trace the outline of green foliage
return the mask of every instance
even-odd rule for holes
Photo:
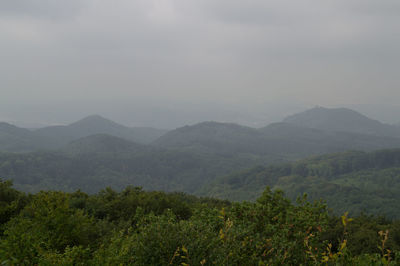
[[[1,252],[0,257],[4,260],[15,263],[38,262],[39,257],[46,256],[47,252],[63,253],[68,246],[87,246],[96,244],[97,234],[97,230],[94,220],[85,214],[83,210],[74,209],[69,206],[69,200],[70,196],[61,192],[41,192],[34,196],[28,205],[15,217],[10,220],[7,224],[4,233],[4,239],[0,242]]]
[[[126,189],[119,193],[109,188],[101,191],[97,194],[87,199],[84,208],[96,217],[101,219],[105,218],[110,221],[117,221],[122,220],[127,221],[133,218],[136,214],[137,207],[139,207],[146,213],[152,212],[159,215],[168,209],[172,210],[175,215],[181,219],[188,219],[191,215],[192,211],[187,202],[185,202],[192,198],[182,193],[175,193],[167,194],[163,192],[144,192],[140,187],[127,187]],[[76,192],[72,195],[76,200]]]
[[[2,181],[0,178],[0,237],[3,232],[3,225],[7,222],[21,211],[27,203],[28,199],[25,194],[16,190],[12,188],[12,181]]]
[[[324,206],[318,204],[312,205],[303,200],[299,206],[294,206],[280,193],[267,190],[257,203],[250,203],[234,204],[231,208],[219,210],[203,209],[197,211],[187,220],[179,220],[170,210],[159,217],[153,214],[142,216],[135,226],[125,231],[116,232],[109,244],[104,246],[96,252],[94,260],[98,264],[114,265],[118,264],[151,265],[167,265],[172,262],[176,265],[183,263],[198,265],[202,262],[207,265],[230,265],[282,263],[297,264],[307,262],[308,257],[304,250],[303,242],[306,237],[312,234],[316,237],[326,222],[327,218]]]
[[[11,203],[23,198],[26,202],[10,216],[4,224],[4,232],[0,239],[0,262],[5,265],[223,265],[398,265],[400,258],[400,223],[378,217],[363,215],[350,219],[347,213],[341,217],[330,216],[325,204],[321,202],[310,202],[305,195],[297,200],[295,204],[285,197],[282,191],[267,188],[256,202],[231,203],[214,199],[200,198],[179,193],[147,192],[137,187],[128,187],[120,193],[108,188],[94,195],[89,195],[79,191],[72,193],[49,191],[27,196],[11,188],[11,182],[2,182],[3,201]]]
[[[324,199],[337,215],[347,211],[352,215],[358,215],[364,210],[370,214],[383,215],[391,219],[400,218],[400,150],[384,150],[369,153],[361,152],[350,152],[317,156],[291,163],[264,167],[258,167],[220,178],[204,189],[205,195],[234,200],[254,200],[261,194],[264,187],[269,186],[275,189],[282,189],[292,201],[306,192],[311,200]]]

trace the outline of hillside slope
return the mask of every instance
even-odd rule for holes
[[[31,131],[27,129],[21,128],[15,126],[4,122],[0,122],[0,151],[17,152],[23,152],[30,151],[34,150],[47,149],[51,148],[55,146],[54,142],[46,138],[37,135]]]
[[[220,153],[241,153],[264,154],[268,153],[260,147],[265,145],[263,139],[263,134],[255,129],[230,123],[210,122],[204,122],[190,126],[186,126],[170,131],[158,139],[153,144],[156,146],[167,148],[182,148],[198,150],[202,150]]]
[[[225,175],[233,171],[250,167],[259,164],[270,163],[269,158],[240,155],[222,155],[205,152],[167,149],[131,143],[125,140],[105,135],[95,135],[73,142],[64,149],[57,152],[48,151],[16,154],[10,153],[0,153],[0,178],[14,181],[16,187],[27,192],[35,192],[45,189],[50,189],[68,191],[80,190],[92,193],[109,186],[119,190],[129,185],[140,186],[147,190],[180,191],[191,193],[196,193],[200,187],[211,182],[218,176]]]
[[[351,150],[358,150],[371,151],[371,150],[400,147],[400,138],[347,132],[341,132],[329,131],[305,127],[289,123],[274,123],[260,129],[256,129],[228,123],[208,122],[204,122],[195,125],[182,127],[171,131],[156,140],[153,145],[167,148],[199,150],[223,154],[241,153],[289,159],[293,159],[311,155],[344,151]]]
[[[105,153],[117,153],[136,152],[140,152],[145,151],[146,147],[145,145],[135,143],[124,139],[109,135],[105,134],[95,134],[75,140],[63,147],[62,151],[72,154],[82,154]]]
[[[325,199],[337,214],[349,211],[353,214],[363,211],[374,214],[383,214],[392,218],[400,218],[400,149],[395,150],[384,150],[367,153],[363,152],[350,152],[317,156],[291,163],[264,167],[260,166],[226,176],[221,178],[203,189],[204,195],[233,200],[255,200],[267,185],[275,189],[283,189],[292,200],[304,193],[308,194],[312,200]]]

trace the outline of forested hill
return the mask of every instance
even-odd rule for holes
[[[204,150],[216,153],[223,153],[227,154],[238,153],[244,153],[258,155],[267,155],[285,158],[293,159],[311,155],[344,151],[351,150],[364,150],[364,151],[400,147],[400,138],[394,137],[355,133],[351,132],[343,132],[329,131],[305,127],[289,123],[274,123],[260,129],[251,128],[229,123],[205,122],[189,126],[185,126],[169,132],[162,136],[153,143],[153,145],[168,148],[198,150]]]
[[[196,151],[189,151],[182,149],[168,149],[135,143],[116,137],[102,134],[98,134],[80,139],[72,142],[63,149],[58,151],[48,151],[25,153],[0,153],[0,178],[13,180],[16,187],[27,192],[35,192],[45,189],[72,191],[79,189],[83,191],[93,193],[107,186],[117,189],[121,189],[128,185],[141,186],[147,190],[182,191],[194,193],[201,187],[218,176],[227,174],[237,170],[250,167],[256,164],[273,162],[276,158],[238,154],[222,155],[208,152]]]
[[[62,148],[69,143],[84,137],[99,134],[105,134],[131,141],[144,144],[149,144],[167,132],[167,130],[158,129],[146,127],[131,127],[124,126],[98,115],[92,115],[75,122],[68,125],[52,126],[36,129],[28,129],[17,127],[8,123],[0,122],[0,151],[15,152],[25,152],[49,150],[56,150]]]
[[[222,153],[240,153],[263,154],[272,152],[264,147],[268,145],[263,138],[263,134],[252,128],[230,123],[208,122],[204,122],[190,126],[185,126],[169,132],[162,136],[152,144],[156,146],[168,148],[183,148],[197,150],[204,150]]]
[[[349,210],[352,214],[363,212],[400,218],[400,149],[395,150],[384,150],[367,153],[363,152],[349,152],[313,157],[295,162],[265,167],[257,167],[229,175],[221,178],[207,187],[203,191],[204,195],[235,200],[253,200],[259,196],[266,185],[274,189],[280,188],[286,192],[289,198],[294,199],[304,193],[308,194],[311,199],[324,199],[337,214]]]
[[[65,126],[55,126],[47,127],[35,130],[34,133],[40,136],[45,136],[58,142],[59,146],[64,145],[74,140],[96,134],[106,134],[140,143],[149,143],[166,133],[166,130],[154,129],[153,128],[141,127],[132,128],[122,125],[98,115],[92,115]]]
[[[147,190],[182,191],[194,194],[234,200],[255,200],[267,185],[275,189],[283,189],[292,200],[304,193],[308,193],[311,199],[324,199],[337,214],[348,210],[353,214],[364,212],[400,218],[400,150],[384,150],[372,152],[348,152],[316,156],[290,163],[274,163],[273,158],[248,156],[239,154],[230,156],[184,150],[165,149],[130,143],[118,138],[102,135],[90,136],[70,145],[65,152],[41,152],[18,154],[0,153],[0,178],[13,180],[16,187],[25,191],[34,192],[46,189],[73,191],[77,189],[92,193],[109,185],[118,190],[127,185],[141,186]],[[250,168],[254,165],[270,165]]]
[[[230,123],[210,122],[205,122],[172,130],[156,140],[152,145],[171,148],[182,148],[194,150],[205,150],[220,153],[247,153],[259,155],[273,155],[293,159],[311,155],[352,150],[370,151],[379,149],[400,148],[400,128],[371,119],[353,110],[342,108],[331,109],[321,107],[317,107],[288,117],[279,123],[274,123],[258,129],[238,125]]]
[[[97,134],[75,140],[66,145],[61,151],[71,154],[85,154],[108,153],[126,153],[130,152],[134,153],[141,152],[145,152],[147,149],[146,145],[136,143],[120,138],[105,134]]]

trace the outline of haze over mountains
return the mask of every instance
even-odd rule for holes
[[[36,150],[45,148],[49,148],[53,147],[52,143],[44,138],[31,132],[30,130],[18,127],[1,121],[0,126],[0,150],[5,151],[9,151],[20,152]]]
[[[165,133],[166,130],[143,127],[137,127],[131,128],[121,125],[98,115],[92,115],[71,124],[63,126],[51,126],[33,130],[21,128],[5,123],[1,123],[0,132],[0,150],[15,152],[19,152],[39,150],[59,149],[66,145],[70,142],[75,140],[97,134],[106,134],[139,143],[150,143]]]
[[[321,107],[316,107],[305,111],[304,112],[292,115],[284,119],[283,122],[297,125],[305,127],[314,128],[328,131],[349,132],[355,133],[388,136],[393,136],[400,137],[400,130],[394,126],[382,123],[376,120],[371,119],[353,110],[345,108],[330,109]]]
[[[344,189],[358,195],[366,195],[376,190],[365,191],[360,188],[350,188],[353,181],[361,184],[358,172],[363,170],[370,172],[369,163],[364,163],[355,175],[350,177],[351,181],[345,181],[346,176],[340,177],[345,184],[332,183],[322,174],[319,180],[310,179],[308,175],[297,177],[297,170],[289,173],[279,165],[309,156],[353,150],[366,151],[400,148],[400,138],[399,127],[382,123],[349,109],[331,109],[318,107],[287,117],[283,122],[270,124],[261,128],[253,128],[232,123],[204,122],[169,131],[150,128],[129,128],[97,115],[88,117],[66,126],[54,126],[31,130],[16,127],[6,123],[0,123],[0,177],[13,180],[16,187],[24,191],[35,192],[44,189],[52,189],[70,191],[80,189],[87,192],[94,193],[107,186],[117,189],[122,189],[128,185],[141,186],[147,190],[182,191],[194,194],[244,200],[256,198],[266,185],[277,187],[283,186],[291,197],[303,192],[313,192],[314,199],[323,195],[315,193],[314,185],[321,187],[325,185],[333,186],[334,195],[340,195],[347,199],[352,193],[338,194],[336,189]],[[336,156],[332,167],[324,162],[321,167],[328,170],[352,158],[345,154]],[[368,157],[372,165],[383,158],[373,154],[359,158]],[[290,179],[309,187],[308,189],[284,181]],[[278,182],[268,182],[270,174],[280,178]],[[374,177],[373,186],[379,183],[379,179]],[[395,169],[389,169],[390,173],[397,173]],[[306,160],[305,169],[310,168]],[[295,177],[284,177],[294,173]],[[389,167],[398,168],[396,163]],[[388,180],[395,177],[389,174]],[[236,172],[251,169],[246,172]]]
[[[349,109],[330,109],[318,107],[289,117],[280,123],[274,123],[262,128],[258,129],[228,123],[206,122],[180,128],[171,131],[157,139],[154,144],[164,147],[185,148],[213,150],[217,152],[238,152],[256,154],[265,154],[300,156],[312,154],[350,150],[370,150],[386,148],[399,147],[400,130],[395,126],[384,124],[366,117]]]
[[[370,150],[384,148],[400,147],[400,128],[371,119],[353,110],[342,108],[332,109],[317,107],[288,117],[280,123],[274,123],[259,129],[243,126],[231,123],[205,122],[189,126],[185,126],[171,131],[144,127],[129,128],[97,115],[92,115],[65,126],[53,126],[32,130],[21,128],[5,123],[0,123],[0,151],[22,152],[40,150],[55,150],[63,147],[72,141],[98,134],[106,134],[133,142],[168,148],[174,148],[197,149],[221,153],[245,153],[261,155],[280,155],[290,153],[295,156],[353,149],[364,150]]]

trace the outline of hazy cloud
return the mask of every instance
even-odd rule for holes
[[[116,103],[122,100],[136,102],[210,102],[239,104],[250,106],[271,102],[294,102],[308,104],[333,105],[337,104],[396,103],[400,93],[399,86],[400,2],[395,0],[329,0],[325,1],[261,0],[196,0],[121,0],[117,1],[91,0],[53,1],[49,0],[20,0],[0,2],[0,81],[2,79],[0,104],[11,106],[11,103],[42,103],[71,101],[75,99]]]
[[[20,18],[26,17],[38,19],[51,20],[65,20],[74,18],[84,6],[84,1],[75,0],[71,0],[63,2],[48,0],[18,0],[16,1],[2,1],[0,4],[0,15],[4,16]]]

